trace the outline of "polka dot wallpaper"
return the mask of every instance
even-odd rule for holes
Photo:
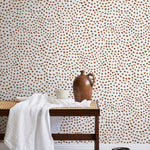
[[[149,28],[148,19],[149,15],[148,10],[149,6],[149,2],[145,0],[142,1],[130,0],[56,0],[0,0],[1,10],[1,44],[0,57],[1,63],[0,77],[1,87],[0,94],[1,100],[15,100],[15,96],[31,96],[34,92],[47,93],[51,96],[55,96],[55,90],[59,88],[68,89],[70,93],[70,97],[73,98],[73,81],[76,76],[80,74],[80,70],[85,70],[86,74],[91,73],[95,74],[96,80],[93,90],[92,99],[98,101],[101,112],[100,119],[100,143],[140,143],[138,144],[150,143],[149,134],[150,128],[150,114],[148,101],[150,98],[149,83],[150,83],[148,70],[149,64],[148,57],[150,53],[149,48]],[[88,133],[94,129],[94,119],[85,117],[78,118],[76,117],[65,117],[62,123],[60,132],[70,132],[68,133],[81,132]],[[3,132],[6,125],[6,118],[0,118],[0,132]]]

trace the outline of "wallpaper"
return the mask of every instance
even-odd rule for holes
[[[0,94],[1,100],[15,100],[15,96],[31,96],[34,92],[46,93],[50,96],[55,96],[55,89],[68,89],[70,93],[70,98],[73,98],[73,80],[79,75],[81,70],[85,70],[85,74],[92,73],[95,75],[96,81],[93,88],[92,99],[98,102],[100,109],[100,143],[138,143],[142,144],[146,143],[150,143],[149,135],[150,127],[150,120],[149,101],[150,97],[149,84],[150,83],[148,70],[149,64],[148,57],[150,53],[149,48],[149,28],[148,19],[149,15],[148,10],[149,6],[149,2],[145,0],[141,1],[129,0],[66,0],[0,0],[1,10],[0,12],[1,16],[1,43],[0,58],[1,62],[0,79],[1,87]],[[94,118],[82,117],[65,117],[62,122],[60,132],[64,132],[75,133],[80,132],[85,133],[94,132]],[[6,117],[0,119],[0,131],[3,132],[6,125]]]

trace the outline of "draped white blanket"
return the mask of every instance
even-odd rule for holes
[[[82,101],[81,103],[72,101],[67,101],[63,100],[63,101],[59,100],[55,100],[51,98],[48,97],[47,94],[34,94],[26,100],[17,104],[13,107],[10,110],[7,126],[5,135],[4,142],[11,150],[54,150],[54,144],[53,139],[51,135],[51,126],[50,122],[49,109],[50,109],[54,107],[89,107],[91,102],[86,100]],[[53,126],[55,126],[54,123]]]

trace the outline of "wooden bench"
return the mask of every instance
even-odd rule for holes
[[[95,118],[95,133],[93,134],[58,134],[52,134],[53,139],[56,140],[94,140],[95,144],[94,145],[95,150],[99,150],[99,120],[100,110],[97,103],[98,102],[92,101],[90,107],[69,107],[53,108],[49,110],[51,116],[94,116]],[[1,101],[0,104],[0,116],[8,116],[10,108],[17,104],[19,102],[13,101]],[[0,140],[3,140],[4,138],[4,134],[0,134]]]

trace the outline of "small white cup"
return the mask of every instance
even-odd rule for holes
[[[59,99],[68,99],[69,93],[69,92],[70,91],[61,89],[57,89],[55,90],[56,96],[56,98]]]

